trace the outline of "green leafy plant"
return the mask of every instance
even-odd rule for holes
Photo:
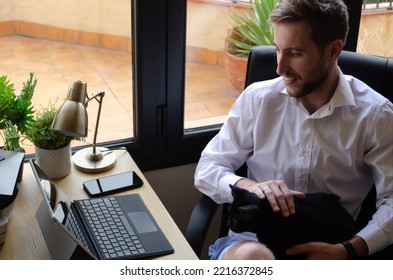
[[[8,150],[17,151],[22,151],[22,150],[19,144],[22,135],[26,134],[33,122],[34,108],[31,101],[38,80],[34,77],[34,73],[30,73],[29,79],[24,83],[20,94],[16,96],[14,85],[8,79],[6,75],[0,76],[0,127],[2,137],[4,142],[4,148]]]
[[[53,121],[56,115],[57,111],[54,104],[50,103],[48,108],[43,108],[36,112],[36,116],[34,122],[30,127],[26,135],[27,137],[33,144],[42,149],[51,150],[55,150],[64,147],[69,144],[73,140],[80,140],[80,138],[73,137],[61,134],[56,132],[51,129]]]
[[[249,9],[243,13],[232,13],[230,17],[234,20],[233,35],[230,37],[226,37],[227,49],[231,54],[243,57],[247,57],[252,47],[259,45],[272,45],[274,38],[273,28],[272,27],[268,20],[269,15],[280,1],[278,0],[255,0],[252,9]]]
[[[3,133],[2,135],[4,143],[4,149],[14,152],[23,152],[23,150],[20,146],[20,140],[21,136],[16,126],[12,124],[13,123],[9,120],[5,122],[5,128],[3,129]]]

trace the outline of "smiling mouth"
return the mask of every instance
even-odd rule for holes
[[[293,77],[282,76],[284,81],[286,84],[290,84],[294,82],[295,80],[295,78]]]

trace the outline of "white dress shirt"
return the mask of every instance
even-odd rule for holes
[[[233,173],[246,161],[248,168],[248,178],[260,182],[271,180],[284,180],[289,188],[307,193],[318,192],[334,193],[339,196],[343,206],[355,219],[359,213],[362,202],[375,182],[377,193],[377,211],[367,226],[357,234],[366,241],[370,254],[380,250],[393,243],[393,104],[384,97],[374,91],[361,81],[351,76],[345,75],[340,71],[338,86],[331,100],[311,116],[299,100],[288,95],[282,77],[252,84],[242,93],[232,106],[227,120],[219,132],[210,142],[203,151],[195,173],[195,186],[218,203],[232,202],[229,184],[234,184],[241,178]]]

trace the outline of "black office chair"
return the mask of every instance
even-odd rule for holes
[[[375,90],[386,97],[391,101],[393,100],[393,89],[391,81],[393,74],[393,59],[370,55],[360,54],[347,51],[343,51],[339,58],[338,63],[343,73],[352,75],[362,80]],[[197,255],[200,257],[208,230],[211,222],[218,208],[223,207],[218,237],[224,236],[228,233],[227,222],[227,204],[219,205],[215,203],[212,199],[203,194],[199,201],[195,206],[191,214],[186,232],[186,238]],[[275,54],[275,48],[272,46],[257,46],[252,49],[249,55],[245,85],[246,87],[254,82],[270,79],[277,77],[276,70],[277,64]],[[363,203],[359,217],[358,223],[366,225],[375,211],[375,204],[376,196],[375,187],[373,187]],[[383,253],[375,255],[375,259],[393,259],[393,246],[389,246]],[[237,173],[242,176],[246,176],[247,168],[245,164]]]

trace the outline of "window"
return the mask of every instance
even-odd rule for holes
[[[72,0],[66,1],[68,5],[61,5],[57,2],[49,0],[37,1],[24,1],[23,5],[18,4],[16,0],[5,0],[0,11],[0,44],[1,50],[0,69],[0,75],[7,75],[8,79],[13,83],[18,95],[24,83],[29,77],[29,73],[33,71],[38,81],[33,99],[34,108],[37,112],[51,103],[58,108],[66,97],[70,84],[77,79],[86,82],[89,96],[100,90],[105,91],[97,141],[102,142],[133,137],[133,131],[131,53],[131,3],[127,0],[118,0],[115,6],[110,0],[90,0],[82,1]],[[86,142],[73,142],[73,146],[84,145],[92,142],[93,135],[98,106],[97,102],[91,101],[88,106],[89,130]],[[34,147],[25,140],[25,148],[27,153],[34,153]]]
[[[362,13],[360,23],[358,43],[357,52],[377,55],[387,57],[393,57],[393,32],[392,28],[393,22],[393,0],[363,0]]]
[[[52,6],[45,7],[44,1],[28,1],[24,8],[32,10],[32,18],[22,20],[10,19],[0,23],[2,28],[13,20],[12,31],[16,23],[19,29],[29,33],[24,35],[35,36],[30,32],[40,32],[55,37],[50,39],[74,38],[80,40],[69,45],[59,41],[56,46],[62,50],[57,58],[45,58],[45,54],[51,50],[45,45],[37,45],[36,49],[41,49],[41,57],[37,59],[27,52],[19,59],[28,61],[32,67],[22,70],[23,79],[14,80],[9,67],[7,73],[12,81],[19,86],[28,75],[29,70],[42,69],[42,74],[36,73],[39,79],[36,96],[44,95],[44,106],[50,93],[63,99],[72,80],[77,79],[85,79],[88,84],[89,94],[102,89],[102,81],[111,77],[115,83],[103,87],[107,94],[104,99],[103,108],[98,135],[98,141],[110,146],[126,146],[142,170],[147,170],[195,162],[199,159],[200,153],[207,143],[217,132],[236,96],[231,90],[221,92],[225,100],[224,104],[214,103],[215,95],[221,90],[220,86],[228,89],[229,85],[214,85],[219,76],[225,76],[221,69],[219,54],[215,56],[216,65],[211,62],[209,55],[211,49],[219,53],[220,47],[211,48],[209,41],[197,41],[197,34],[212,27],[224,26],[216,14],[229,6],[222,4],[203,12],[192,11],[191,9],[202,4],[211,5],[210,1],[159,0],[141,1],[117,0],[116,6],[108,0],[87,0],[82,2],[87,8],[81,14],[89,18],[93,12],[98,12],[97,21],[91,25],[71,12],[65,13],[73,15],[72,22],[80,22],[84,27],[88,26],[94,30],[76,35],[72,28],[43,29],[42,17],[37,18],[37,9],[60,9],[59,6],[47,0]],[[361,7],[361,1],[350,1],[351,26],[347,49],[356,50]],[[95,42],[105,43],[106,47],[115,45],[126,47],[126,51],[120,53],[96,47],[77,45],[88,38],[97,38],[97,34],[108,33],[99,29],[106,27],[116,36],[101,35]],[[65,71],[75,67],[82,74],[56,75],[50,68],[54,62],[66,62],[71,60],[81,62],[73,67],[58,66]],[[14,54],[10,50],[5,51],[4,39],[12,41],[11,34],[0,37],[2,52],[1,57]],[[199,107],[198,102],[207,108],[210,113],[197,118],[195,113]],[[106,63],[115,57],[120,58],[116,69],[108,70]],[[89,54],[71,54],[70,49],[80,50],[93,48],[93,52]],[[89,102],[88,113],[93,123],[95,116],[94,102]],[[192,97],[194,87],[202,85],[206,88]],[[21,12],[12,0],[7,0],[15,13]],[[131,29],[122,35],[116,24]],[[92,71],[90,60],[95,60],[99,62]],[[23,29],[25,22],[34,22],[27,29]],[[126,9],[130,14],[125,17],[119,15]],[[195,30],[201,23],[205,24],[204,29]],[[103,22],[111,15],[111,22]],[[52,21],[60,17],[52,15]],[[26,47],[26,41],[18,46]],[[0,63],[5,70],[4,59]],[[197,62],[198,55],[204,59]],[[227,32],[222,28],[222,37]],[[61,85],[53,86],[61,80]],[[192,104],[193,98],[199,98]],[[2,32],[9,29],[1,28]]]

